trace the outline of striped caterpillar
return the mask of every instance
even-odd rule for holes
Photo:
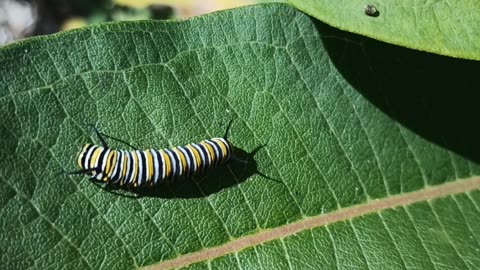
[[[226,162],[232,157],[233,145],[228,141],[227,136],[232,122],[230,122],[224,136],[182,146],[178,146],[171,149],[161,149],[159,150],[149,149],[141,151],[137,150],[116,150],[110,148],[103,137],[107,137],[134,147],[122,140],[101,133],[94,127],[95,131],[101,143],[101,146],[97,145],[87,144],[83,146],[78,155],[77,162],[81,169],[67,174],[83,174],[90,175],[92,179],[103,181],[109,185],[130,187],[155,186],[160,184],[165,181],[170,181],[185,176],[190,177],[195,174],[202,172],[211,167],[217,166]]]

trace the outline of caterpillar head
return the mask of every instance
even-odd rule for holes
[[[85,174],[93,176],[101,172],[98,167],[97,169],[97,162],[99,158],[100,153],[103,152],[103,147],[96,146],[91,144],[85,144],[80,151],[78,155],[77,160],[79,167],[83,170],[91,170]]]

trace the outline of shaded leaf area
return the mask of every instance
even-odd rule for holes
[[[277,268],[286,269],[408,269],[476,269],[480,263],[479,255],[480,249],[480,191],[475,191],[391,209],[313,229],[291,236],[246,249],[238,253],[191,265],[188,269],[260,269],[273,265]]]
[[[1,207],[0,240],[2,262],[7,268],[128,269],[151,264],[224,243],[236,238],[342,208],[478,174],[480,167],[447,148],[430,142],[384,112],[383,108],[361,94],[334,57],[348,52],[345,47],[331,48],[326,40],[336,40],[341,36],[330,33],[325,36],[319,23],[287,5],[267,4],[226,11],[184,21],[114,23],[21,42],[0,50],[0,154]],[[226,124],[234,118],[231,139],[242,156],[255,161],[246,165],[233,162],[177,186],[165,186],[165,192],[136,199],[119,196],[100,189],[85,178],[62,176],[59,172],[78,169],[74,158],[84,143],[98,142],[86,124],[93,123],[103,132],[125,140],[139,148],[163,148],[223,135]],[[256,170],[282,183],[255,175]],[[353,47],[362,48],[363,44],[355,42]],[[253,157],[249,154],[264,145]],[[112,142],[115,147],[126,147]]]
[[[388,44],[339,30],[317,22],[317,29],[321,34],[323,42],[331,60],[344,79],[383,112],[402,124],[428,140],[451,150],[480,164],[480,143],[478,139],[480,132],[471,125],[477,118],[477,106],[476,101],[480,99],[480,94],[477,90],[480,85],[480,78],[477,71],[480,70],[480,65],[478,61],[456,59],[408,49]]]
[[[480,60],[480,29],[478,25],[480,18],[480,2],[473,0],[462,1],[453,5],[447,1],[414,0],[390,1],[334,0],[289,0],[294,6],[324,22],[340,29],[374,38],[386,42],[419,50],[460,58]],[[366,9],[377,11],[367,14]]]

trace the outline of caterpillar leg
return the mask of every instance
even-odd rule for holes
[[[119,187],[112,185],[109,181],[106,185],[102,186],[98,181],[92,181],[96,186],[105,191],[112,194],[128,198],[138,198],[141,196],[135,196],[118,192]],[[130,190],[129,190],[130,192],[132,191]]]
[[[86,174],[90,172],[96,171],[96,168],[91,168],[89,169],[84,169],[76,171],[69,172],[65,172],[65,174],[70,175]]]

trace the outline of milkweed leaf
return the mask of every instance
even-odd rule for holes
[[[412,51],[334,29],[285,4],[265,4],[219,12],[183,21],[153,21],[110,23],[23,41],[0,48],[0,223],[0,252],[3,269],[102,269],[165,268],[169,267],[267,269],[294,268],[448,268],[465,269],[478,267],[480,194],[478,136],[473,132],[478,98],[472,89],[478,89],[478,63]],[[202,175],[165,186],[159,194],[129,198],[99,189],[85,177],[57,174],[63,171],[77,170],[76,155],[84,143],[99,143],[86,123],[93,124],[102,132],[126,141],[139,148],[164,148],[224,135],[226,125],[233,119],[230,137],[241,159],[248,157],[247,162],[232,162]],[[114,141],[109,141],[112,147],[126,148]]]
[[[393,44],[419,50],[454,57],[476,60],[480,60],[480,27],[478,27],[480,20],[480,3],[474,0],[462,1],[453,5],[447,1],[414,0],[392,1],[332,0],[289,0],[289,2],[299,9],[330,25],[346,31],[363,35]]]

